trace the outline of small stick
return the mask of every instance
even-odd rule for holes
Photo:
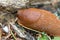
[[[11,35],[13,36],[14,40],[16,40],[16,38],[11,29]]]
[[[12,34],[8,34],[5,38],[6,39],[10,37],[11,35]]]
[[[0,40],[1,40],[2,34],[2,29],[0,27]]]

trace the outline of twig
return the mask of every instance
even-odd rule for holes
[[[10,24],[19,37],[25,38],[27,36],[23,33],[25,32],[22,32],[22,30],[18,28],[17,27],[16,25],[10,22]]]
[[[11,36],[11,34],[8,34],[5,38],[5,40]]]
[[[2,31],[0,27],[0,40],[1,40],[2,35]]]
[[[16,38],[13,33],[11,29],[11,35],[13,36],[14,40],[16,40]]]

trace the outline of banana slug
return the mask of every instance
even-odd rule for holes
[[[29,28],[42,32],[44,31],[45,32],[49,35],[54,36],[60,36],[60,20],[58,19],[57,18],[55,15],[48,11],[40,9],[34,8],[30,8],[26,9],[18,10],[17,14],[18,20],[18,24],[21,25],[19,23],[23,24],[25,27]]]

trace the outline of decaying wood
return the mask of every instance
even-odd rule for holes
[[[27,0],[0,0],[0,5],[5,6],[10,6],[16,8],[20,8],[26,5],[27,2],[30,2]]]

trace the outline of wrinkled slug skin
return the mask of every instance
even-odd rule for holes
[[[19,10],[17,14],[18,19],[18,23],[20,23],[29,28],[39,31],[43,31],[50,35],[55,36],[60,36],[60,20],[58,19],[57,18],[55,15],[48,11],[40,9],[32,8],[27,9]]]

